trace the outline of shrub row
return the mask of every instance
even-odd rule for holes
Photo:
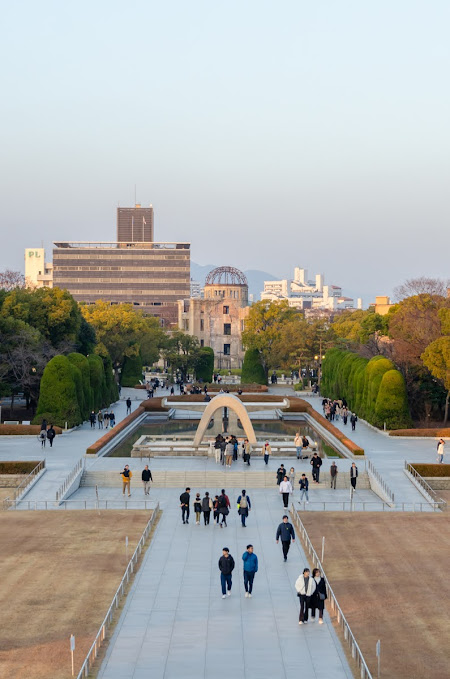
[[[274,396],[267,394],[244,394],[236,396],[243,402],[259,402],[263,403],[267,402],[282,403],[284,399],[279,396]],[[179,402],[181,400],[188,402],[204,402],[204,394],[187,394],[183,396],[171,396],[167,397],[167,402]],[[147,402],[152,403],[152,399]]]
[[[346,398],[350,410],[356,412],[358,416],[365,419],[372,424],[381,428],[386,422],[386,426],[389,430],[404,428],[410,426],[411,422],[404,379],[400,372],[395,368],[391,361],[382,356],[376,356],[369,360],[361,357],[351,352],[338,349],[331,349],[327,353],[322,366],[322,375],[321,390],[323,394],[332,399]]]
[[[266,384],[250,383],[242,383],[237,385],[233,384],[221,384],[211,383],[207,385],[209,392],[218,392],[222,389],[226,389],[231,392],[236,392],[240,389],[246,392],[252,392],[259,393],[268,391],[268,387]]]
[[[127,416],[94,443],[89,446],[86,450],[86,454],[96,454],[127,426],[146,410],[140,404],[132,413]]]
[[[25,424],[16,425],[0,424],[0,435],[34,435],[38,436],[40,432],[40,425],[23,425]],[[62,428],[56,426],[54,427],[56,434],[62,434]],[[48,424],[52,423],[48,421]]]
[[[267,385],[267,379],[265,371],[261,361],[260,354],[257,349],[247,349],[242,366],[241,381],[244,383],[254,383],[263,385]]]
[[[328,431],[332,434],[354,455],[364,455],[364,449],[363,449],[351,440],[347,438],[345,434],[338,429],[319,413],[307,402],[302,399],[294,397],[295,398],[289,398],[290,403],[290,407],[283,412],[302,412],[307,413]]]
[[[120,377],[122,387],[132,387],[142,379],[143,373],[142,359],[139,353],[138,355],[131,357],[125,357]]]
[[[437,437],[435,438],[444,437],[450,437],[450,428],[437,428],[435,429],[428,428],[424,429],[400,429],[390,432],[390,436],[422,437]]]
[[[411,465],[422,477],[450,477],[450,464],[426,464],[416,463]]]
[[[30,474],[33,470],[39,463],[39,461],[5,461],[0,463],[0,474],[8,474],[15,475],[17,474],[26,475]]]

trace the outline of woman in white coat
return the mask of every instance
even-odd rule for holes
[[[308,610],[311,606],[311,598],[316,589],[316,583],[313,577],[311,577],[310,570],[309,568],[304,568],[302,573],[298,578],[295,584],[295,588],[300,601],[299,625],[306,624],[308,621]]]

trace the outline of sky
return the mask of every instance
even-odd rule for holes
[[[450,3],[446,0],[380,0],[371,3],[358,0],[209,1],[97,0],[21,0],[3,4],[0,31],[0,167],[1,233],[0,268],[23,269],[23,248],[44,245],[50,251],[52,240],[116,240],[116,205],[131,206],[136,201],[155,208],[155,240],[192,242],[192,261],[264,270],[281,277],[292,277],[295,265],[325,274],[326,281],[363,298],[366,305],[378,294],[391,294],[394,286],[419,275],[448,278],[450,239],[450,40]]]

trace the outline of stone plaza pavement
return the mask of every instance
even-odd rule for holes
[[[283,562],[281,546],[275,543],[276,528],[284,512],[280,498],[275,493],[262,490],[248,491],[253,505],[246,529],[241,526],[235,502],[241,489],[227,490],[232,506],[228,519],[229,527],[196,525],[192,507],[189,525],[182,525],[179,504],[179,490],[157,489],[151,491],[151,498],[160,502],[163,514],[128,598],[98,676],[102,679],[201,679],[214,676],[242,676],[248,679],[298,679],[330,679],[351,678],[352,674],[328,616],[323,626],[316,622],[298,626],[298,601],[294,588],[295,581],[307,562],[298,540],[291,547],[287,564]],[[255,578],[253,599],[244,598],[241,556],[251,542],[259,559],[259,570]],[[222,600],[217,562],[226,545],[236,561],[231,598]]]

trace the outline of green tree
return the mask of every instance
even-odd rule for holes
[[[38,423],[45,417],[48,422],[64,427],[67,421],[69,427],[79,424],[82,420],[78,403],[76,385],[74,379],[74,371],[78,370],[70,362],[66,356],[58,355],[51,359],[45,368],[41,381],[39,401],[37,412],[34,422]]]
[[[267,385],[267,380],[266,373],[262,364],[259,350],[254,348],[252,349],[247,349],[244,358],[242,367],[241,380],[241,384],[249,384],[253,383]]]
[[[399,371],[394,369],[384,373],[381,381],[375,406],[375,416],[372,423],[381,428],[385,422],[387,429],[392,429],[407,428],[411,426],[411,419],[409,411],[405,382],[403,377]]]
[[[270,369],[276,368],[279,361],[279,344],[281,337],[283,325],[292,320],[296,317],[297,313],[294,309],[290,308],[287,300],[278,302],[259,301],[252,305],[245,323],[245,329],[242,335],[242,340],[245,347],[249,349],[257,349],[265,372],[266,378]]]
[[[72,352],[67,357],[71,363],[79,369],[81,377],[82,387],[82,402],[79,401],[80,407],[80,411],[85,421],[95,405],[93,403],[93,396],[90,378],[90,369],[88,359],[80,353]]]
[[[87,358],[89,366],[91,391],[91,397],[92,409],[97,410],[103,406],[109,405],[109,399],[105,398],[107,391],[105,381],[106,383],[104,368],[104,361],[98,354],[90,354]]]
[[[163,356],[174,373],[179,373],[182,381],[185,381],[188,374],[194,371],[200,347],[198,339],[194,336],[187,334],[180,330],[176,330],[167,337],[162,352]]]
[[[139,353],[137,356],[127,357],[125,359],[121,374],[121,385],[124,387],[133,387],[137,385],[142,379],[142,368],[143,366],[141,357]]]
[[[214,368],[214,350],[210,347],[205,346],[199,348],[195,364],[195,368],[196,379],[205,382],[211,382]]]
[[[444,412],[444,426],[448,420],[450,392],[450,336],[446,335],[437,339],[428,346],[422,355],[422,360],[433,376],[441,382],[446,390],[446,396]],[[447,314],[444,318],[446,323]],[[445,328],[447,326],[443,324]]]

